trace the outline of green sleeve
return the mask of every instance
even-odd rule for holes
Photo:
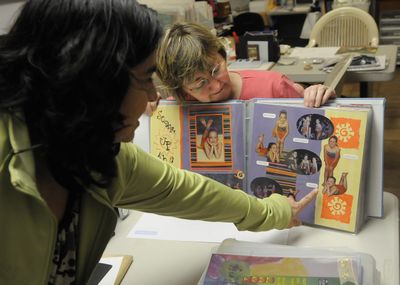
[[[113,199],[116,206],[164,215],[168,215],[182,218],[211,221],[228,222],[234,223],[239,230],[262,231],[275,228],[280,229],[286,228],[291,219],[291,208],[286,197],[276,194],[264,199],[259,199],[240,190],[236,190],[196,173],[176,168],[145,152],[132,144],[123,144],[117,160],[119,171],[118,181]]]

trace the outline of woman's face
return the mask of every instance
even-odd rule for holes
[[[330,187],[334,185],[335,184],[335,180],[331,177],[327,179],[326,183],[328,187]]]
[[[155,56],[155,51],[148,58],[131,70],[131,82],[127,94],[123,100],[120,109],[120,113],[125,117],[122,128],[116,131],[115,135],[114,142],[129,142],[133,140],[135,130],[139,125],[139,119],[145,110],[148,102],[157,100],[157,94],[152,80],[152,76],[156,69]]]
[[[217,53],[215,57],[215,65],[213,69],[208,72],[199,72],[195,73],[194,80],[191,82],[184,84],[183,88],[184,92],[197,100],[201,102],[216,102],[228,100],[232,97],[232,85],[226,63],[225,59],[221,55]]]
[[[329,146],[332,148],[336,146],[336,142],[335,138],[330,138],[329,141]]]
[[[208,135],[208,139],[211,144],[214,144],[218,142],[218,135],[216,131],[210,131]]]

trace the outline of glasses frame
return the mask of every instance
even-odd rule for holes
[[[226,61],[222,60],[224,61],[222,61],[215,65],[209,73],[209,77],[207,78],[201,78],[190,84],[198,86],[188,87],[187,88],[187,89],[194,93],[199,94],[203,93],[205,88],[209,85],[212,80],[218,80],[218,78],[221,74],[221,72],[226,70]]]

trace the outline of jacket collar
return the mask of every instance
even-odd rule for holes
[[[8,167],[11,183],[19,190],[28,194],[38,195],[38,191],[36,186],[35,167],[33,152],[33,150],[40,145],[31,145],[29,135],[24,116],[22,112],[13,112],[3,117],[3,122],[6,127],[5,129],[8,140],[9,146],[0,146],[4,149],[9,149],[8,153],[2,161],[0,161],[0,171]]]
[[[0,171],[4,170],[8,167],[11,182],[14,187],[27,194],[39,197],[40,195],[36,183],[35,166],[33,150],[41,146],[42,145],[32,145],[30,139],[28,130],[23,112],[13,112],[1,118],[6,126],[6,131],[5,136],[9,138],[9,145],[0,145],[1,149],[9,149],[8,153],[0,163]],[[97,200],[103,204],[110,206],[111,202],[106,189],[94,186],[91,186],[87,191]]]

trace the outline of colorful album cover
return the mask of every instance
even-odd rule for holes
[[[360,261],[351,257],[328,257],[324,258],[308,257],[272,257],[220,254],[217,253],[212,255],[208,266],[204,280],[203,285],[235,285],[258,284],[281,285],[349,285],[362,284],[360,271]]]
[[[315,188],[319,188],[319,193],[314,203],[300,213],[300,217],[304,223],[313,224],[353,232],[357,231],[358,224],[362,210],[361,201],[364,195],[363,180],[365,141],[368,137],[368,120],[370,112],[370,108],[350,108],[342,107],[310,108],[297,106],[254,103],[251,119],[251,139],[247,172],[247,192],[260,198],[264,198],[276,193],[288,196],[293,195],[296,199],[300,199]]]

